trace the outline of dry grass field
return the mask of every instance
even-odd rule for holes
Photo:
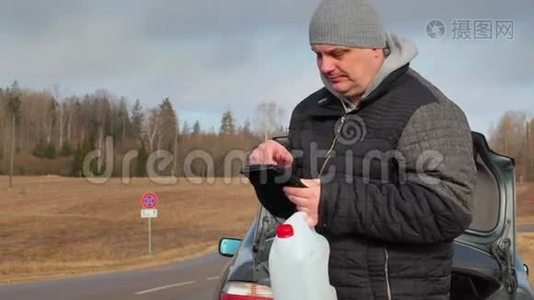
[[[531,272],[534,267],[534,233],[518,233],[518,240],[517,247],[518,245],[518,250],[525,263],[530,267],[531,273],[529,277],[529,281],[534,288],[534,274]]]
[[[516,192],[517,192],[517,222],[520,224],[534,224],[534,183],[527,183],[525,184],[518,184]]]
[[[223,236],[243,236],[258,210],[253,189],[250,185],[241,183],[225,184],[221,179],[212,184],[194,184],[182,179],[176,184],[165,185],[152,183],[147,179],[133,179],[129,185],[121,184],[120,179],[113,179],[104,184],[93,184],[82,178],[43,177],[15,177],[13,190],[7,191],[7,177],[0,177],[0,282],[26,281],[38,278],[64,276],[73,274],[161,264],[215,249],[219,238]],[[147,219],[140,219],[141,195],[145,192],[155,192],[159,198],[159,216],[152,221],[153,256],[148,258],[147,239]]]
[[[0,177],[0,283],[67,276],[77,274],[130,268],[162,264],[215,250],[219,238],[223,236],[242,237],[255,216],[257,205],[252,187],[238,179],[229,185],[218,179],[215,183],[193,184],[184,179],[175,184],[155,184],[146,179],[133,179],[130,184],[122,184],[119,179],[113,179],[104,184],[93,184],[84,179],[51,176],[33,177],[16,177],[13,190],[7,190],[7,177]],[[160,197],[159,217],[152,222],[153,256],[147,256],[147,220],[140,218],[140,197],[145,192],[154,192]],[[534,223],[534,184],[518,185],[518,223]],[[519,234],[518,249],[525,260],[534,270],[534,233]],[[534,285],[534,275],[530,280]]]
[[[517,187],[517,224],[534,224],[534,183],[529,183],[527,184],[519,184]],[[519,253],[525,261],[525,263],[529,265],[531,270],[534,269],[534,233],[518,233],[518,239],[517,244]],[[529,280],[534,287],[534,275],[532,271]]]

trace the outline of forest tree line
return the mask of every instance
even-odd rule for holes
[[[534,181],[534,118],[528,116],[525,112],[515,111],[506,111],[496,124],[493,124],[490,129],[489,140],[490,147],[496,152],[514,158],[516,166],[516,181],[521,182]]]
[[[184,176],[184,163],[188,163],[187,169],[197,176],[209,176],[210,169],[202,159],[186,162],[188,153],[199,151],[209,154],[213,161],[212,174],[216,176],[228,175],[237,176],[240,166],[239,160],[232,162],[233,166],[230,174],[224,170],[228,153],[239,149],[243,154],[262,141],[274,136],[287,134],[287,128],[283,122],[284,111],[274,102],[263,102],[258,105],[253,119],[246,119],[239,125],[230,110],[222,113],[220,127],[205,129],[199,120],[192,123],[180,121],[179,112],[168,97],[162,100],[156,107],[144,108],[139,100],[129,104],[128,99],[117,97],[105,89],[81,96],[71,96],[60,99],[49,91],[37,91],[21,88],[15,80],[9,87],[0,88],[0,175],[9,173],[12,168],[14,175],[39,175],[84,176],[83,159],[92,151],[99,149],[105,154],[106,138],[110,136],[113,143],[113,165],[112,176],[122,176],[124,156],[133,150],[138,151],[130,166],[132,176],[147,176],[147,160],[152,153],[163,150],[177,158],[159,172],[161,176]],[[518,181],[534,181],[534,119],[523,112],[508,111],[491,127],[487,138],[492,150],[514,158],[516,162],[516,173]],[[103,173],[104,159],[98,159],[90,165],[93,174]]]
[[[265,102],[258,104],[254,119],[246,119],[239,125],[230,109],[222,113],[220,127],[205,129],[200,120],[190,123],[180,120],[179,114],[170,98],[162,99],[157,107],[145,108],[138,99],[132,105],[124,98],[117,97],[108,91],[100,90],[81,96],[71,96],[60,99],[49,91],[35,91],[21,88],[16,81],[8,87],[0,89],[0,174],[9,174],[13,161],[13,175],[38,175],[85,176],[82,171],[83,159],[92,151],[100,149],[105,154],[106,141],[109,136],[113,142],[113,176],[121,176],[123,156],[130,151],[137,150],[137,155],[131,162],[131,176],[147,176],[146,162],[151,153],[162,150],[178,158],[158,173],[162,176],[184,176],[183,160],[190,151],[201,150],[213,158],[215,176],[222,176],[225,155],[233,150],[248,151],[263,140],[272,136],[287,134],[282,122],[284,112],[275,102]],[[189,170],[198,176],[206,176],[209,171],[205,161],[198,159],[190,163]],[[91,163],[92,174],[103,173],[104,158]],[[237,175],[239,171],[238,164],[229,175]]]

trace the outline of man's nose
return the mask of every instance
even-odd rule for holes
[[[335,65],[334,60],[328,57],[322,57],[318,62],[318,66],[321,72],[321,73],[326,74],[330,73],[335,69]]]

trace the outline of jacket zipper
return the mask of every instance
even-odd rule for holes
[[[344,108],[345,112],[344,113],[341,117],[339,126],[338,129],[334,128],[335,132],[334,133],[334,138],[331,145],[329,150],[327,152],[325,161],[323,164],[319,173],[319,177],[321,177],[327,164],[331,157],[332,153],[335,148],[335,147],[337,140],[337,136],[342,133],[341,132],[343,126],[349,113],[345,108]],[[349,112],[355,112],[359,110],[361,101],[360,103],[359,101],[354,108]],[[342,102],[343,108],[345,105],[341,99]]]
[[[388,252],[386,248],[384,248],[385,256],[385,264],[384,268],[385,272],[385,278],[386,282],[387,294],[388,300],[392,300],[391,289],[389,279],[389,274],[388,265],[389,257]]]
[[[319,173],[319,177],[321,177],[322,176],[326,166],[330,159],[335,148],[336,143],[338,134],[340,134],[341,131],[343,126],[346,119],[347,113],[346,113],[341,117],[340,121],[339,128],[335,130],[334,139],[333,137],[332,143],[328,151],[327,150],[326,158],[321,168]]]

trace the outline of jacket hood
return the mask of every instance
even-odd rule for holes
[[[417,47],[410,41],[394,33],[387,33],[386,38],[386,42],[387,46],[390,51],[389,55],[386,58],[366,91],[362,96],[361,101],[365,101],[368,96],[375,90],[376,90],[383,81],[387,77],[392,73],[409,63],[417,56],[418,52]],[[349,112],[356,109],[357,105],[334,90],[329,81],[321,74],[321,78],[327,90],[341,100],[346,112]]]

